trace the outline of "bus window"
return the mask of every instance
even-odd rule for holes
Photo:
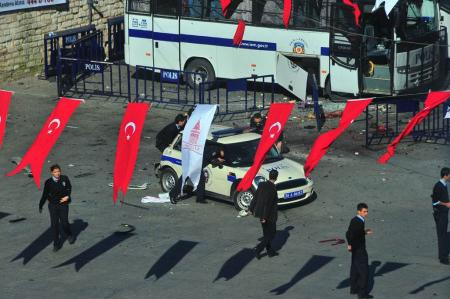
[[[151,1],[149,0],[129,0],[129,8],[128,6],[129,11],[137,12],[140,13],[144,13],[149,14],[151,11]]]
[[[217,20],[221,20],[225,19],[222,12],[221,5],[219,0],[202,0],[203,2],[205,14],[204,17],[207,19]]]
[[[155,14],[162,15],[177,16],[178,14],[179,1],[177,0],[155,0],[154,9]]]
[[[237,6],[232,10],[231,11],[232,7],[230,7],[230,13],[227,14],[231,17],[228,19],[236,21],[242,20],[248,23],[252,23],[252,0],[244,0],[241,2],[239,2]]]
[[[181,10],[182,12],[182,16],[193,18],[202,18],[203,14],[203,6],[205,1],[203,0],[182,0],[182,6]]]
[[[438,29],[437,6],[434,0],[408,0],[405,5],[401,6],[400,17],[400,24],[404,24],[400,30],[399,35],[402,39],[407,39],[420,36],[425,35],[431,32],[439,30]]]
[[[284,1],[282,0],[269,0],[265,3],[260,23],[264,25],[275,26],[279,27],[283,26],[283,11]]]
[[[294,27],[311,28],[316,28],[320,27],[319,9],[316,0],[293,0],[293,14],[292,18]]]

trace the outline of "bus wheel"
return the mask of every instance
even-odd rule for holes
[[[186,75],[185,73],[186,80],[188,84],[191,88],[198,88],[199,84],[205,82],[211,82],[216,80],[215,72],[211,64],[205,59],[196,58],[189,62],[185,69]],[[213,84],[208,84],[204,86],[208,90],[212,88]]]

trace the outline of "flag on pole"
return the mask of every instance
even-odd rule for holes
[[[251,187],[254,177],[255,177],[264,161],[266,154],[277,140],[283,129],[294,106],[294,103],[272,103],[270,107],[261,138],[257,149],[255,155],[253,164],[246,173],[237,187],[237,191],[247,190]]]
[[[284,0],[283,15],[283,23],[286,29],[287,28],[288,28],[289,23],[291,15],[292,7],[292,0]],[[304,16],[302,17],[306,17],[308,16]]]
[[[359,20],[361,13],[361,12],[357,3],[355,3],[350,0],[343,0],[343,2],[344,4],[349,6],[353,8],[353,11],[355,19],[355,23],[358,27],[359,25]]]
[[[183,190],[183,187],[186,180],[189,177],[194,186],[194,190],[196,189],[199,182],[202,169],[204,149],[208,133],[216,111],[217,105],[198,104],[192,114],[189,118],[184,128],[182,139],[182,170],[183,180],[181,190]]]
[[[243,39],[244,31],[245,33],[245,27],[246,25],[244,21],[243,20],[239,20],[238,25],[236,29],[235,34],[233,40],[233,45],[238,46],[240,45]]]
[[[371,103],[372,99],[359,99],[357,100],[348,100],[344,110],[341,117],[338,128],[334,129],[323,134],[318,137],[314,143],[310,152],[306,160],[304,167],[305,176],[308,177],[312,171],[317,165],[323,156],[325,155],[329,148],[333,143],[347,128],[360,114],[367,106]]]
[[[230,4],[232,0],[220,0],[221,5],[222,9],[222,12],[224,16],[225,18],[227,14],[228,7]]]
[[[384,9],[387,17],[398,2],[398,0],[376,0],[375,4],[372,10],[372,12],[373,12],[378,9],[383,2],[384,2]]]
[[[10,91],[0,90],[0,149],[2,146],[3,138],[6,126],[6,123],[11,96],[14,93]]]
[[[430,92],[427,97],[424,103],[424,108],[420,111],[411,119],[407,125],[391,144],[388,145],[387,152],[378,159],[378,163],[384,164],[388,162],[390,158],[394,155],[395,150],[401,140],[405,137],[410,134],[414,127],[425,119],[432,110],[441,104],[446,102],[450,96],[450,91],[441,91],[437,92]]]
[[[118,192],[121,189],[124,197],[125,197],[134,169],[138,153],[140,143],[140,139],[147,113],[150,108],[149,103],[129,103],[121,123],[116,150],[113,185],[113,198],[114,204],[117,200]]]
[[[78,108],[79,104],[85,100],[73,99],[62,97],[54,109],[45,123],[39,134],[23,158],[14,170],[7,174],[7,176],[13,176],[19,172],[29,164],[31,168],[36,186],[40,189],[40,174],[46,158],[49,153],[61,134],[74,111]]]

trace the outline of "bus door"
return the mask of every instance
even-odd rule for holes
[[[355,23],[355,19],[353,13],[353,9],[348,6],[341,3],[333,3],[331,9],[330,44],[330,77],[331,91],[336,92],[350,93],[355,95],[359,93],[359,77],[360,53],[359,47],[361,41],[359,28]]]
[[[306,100],[306,93],[307,85],[308,73],[299,66],[282,54],[278,52],[277,56],[276,71],[276,79],[277,83],[295,96],[302,100]]]
[[[160,68],[176,70],[180,70],[180,21],[179,14],[181,1],[177,0],[157,0],[153,2],[153,17],[152,21],[153,29],[153,59],[155,67]]]

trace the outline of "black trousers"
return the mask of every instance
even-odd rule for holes
[[[267,251],[273,250],[272,249],[272,240],[274,239],[276,232],[276,223],[274,222],[270,222],[266,221],[265,223],[261,223],[263,232],[263,238],[261,242],[256,246],[256,250],[259,252],[263,250],[265,247]]]
[[[350,273],[350,291],[353,293],[357,293],[360,295],[364,295],[368,294],[368,280],[369,276],[368,255],[366,249],[357,249],[352,252],[352,257]]]
[[[448,224],[448,212],[434,212],[433,214],[435,222],[436,222],[436,228],[438,240],[438,256],[440,260],[443,260],[448,259],[449,251],[449,242],[447,234]]]
[[[60,240],[60,236],[59,227],[61,223],[66,237],[71,236],[72,234],[68,220],[69,207],[68,204],[61,204],[63,205],[55,204],[50,204],[49,202],[48,206],[50,215],[51,222],[51,226],[53,233],[53,239],[54,245],[59,245]]]

